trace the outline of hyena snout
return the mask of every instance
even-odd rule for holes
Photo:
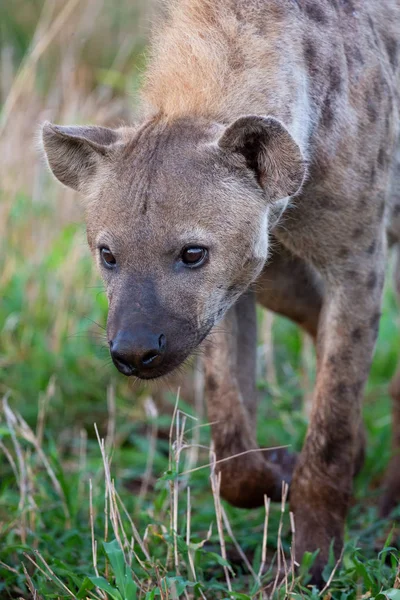
[[[111,357],[118,370],[125,375],[130,376],[134,375],[141,378],[152,378],[156,370],[158,371],[165,357],[167,343],[166,334],[153,330],[148,327],[141,327],[143,328],[132,330],[122,330],[118,332],[113,339],[109,341]]]

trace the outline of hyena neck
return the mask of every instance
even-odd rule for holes
[[[297,25],[290,10],[282,20],[282,4],[274,0],[262,3],[250,0],[178,0],[171,4],[169,15],[152,45],[152,51],[143,92],[144,108],[149,115],[160,114],[171,120],[181,117],[201,117],[227,125],[243,114],[271,115],[281,120],[305,153],[307,148],[310,128],[307,76],[304,64],[299,64],[298,37],[292,34]]]

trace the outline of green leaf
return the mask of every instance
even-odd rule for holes
[[[384,600],[388,599],[393,600],[400,600],[400,589],[391,588],[389,589],[381,592],[377,595],[375,600]]]
[[[117,540],[113,540],[111,543],[103,542],[103,546],[107,556],[111,564],[115,578],[117,586],[121,593],[124,600],[136,600],[137,594],[137,587],[132,578],[132,574],[129,566],[126,564],[124,554]]]
[[[123,552],[117,540],[113,540],[112,542],[103,542],[103,547],[108,558],[111,564],[118,588],[124,585],[125,565],[125,560]]]
[[[187,587],[193,587],[196,585],[195,582],[193,582],[183,579],[185,578],[174,576],[176,577],[167,577],[166,580],[169,589],[170,591],[173,586],[175,586],[176,592],[179,596],[185,591]]]
[[[92,590],[95,586],[89,577],[85,577],[85,578],[77,593],[77,599],[79,600],[83,599],[83,600],[87,597],[87,593],[85,592]]]
[[[374,591],[375,583],[371,576],[368,572],[364,564],[360,561],[356,555],[354,555],[353,558],[355,569],[360,578],[362,579],[365,586],[368,591]]]
[[[224,560],[219,554],[212,552],[207,552],[207,555],[214,558],[218,564],[229,569],[233,576],[235,574],[231,566],[228,561]]]
[[[110,583],[106,579],[102,577],[90,577],[90,581],[98,588],[107,593],[114,600],[123,600],[123,599],[119,591],[112,587]]]
[[[313,553],[309,552],[305,552],[303,556],[299,570],[300,575],[303,576],[308,575],[309,571],[313,564],[319,552],[319,550],[314,551]]]
[[[131,571],[128,565],[126,565],[125,570],[125,583],[124,596],[124,600],[136,600],[138,588],[134,581],[133,582]]]

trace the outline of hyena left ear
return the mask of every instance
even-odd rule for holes
[[[111,146],[120,140],[120,134],[117,130],[96,126],[60,126],[45,122],[42,128],[42,137],[45,153],[51,170],[56,178],[66,186],[81,192],[85,191],[95,176],[100,163],[104,161]]]
[[[220,148],[227,152],[238,154],[243,156],[249,169],[253,171],[259,184],[265,192],[269,201],[275,201],[286,197],[295,195],[301,188],[306,174],[306,162],[299,147],[285,127],[280,121],[272,117],[266,117],[249,115],[239,118],[225,130],[218,142]]]

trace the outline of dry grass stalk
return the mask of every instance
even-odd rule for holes
[[[210,448],[210,463],[212,466],[210,476],[211,486],[213,495],[219,541],[223,560],[227,562],[227,556],[224,535],[222,517],[222,511],[220,493],[221,477],[221,473],[216,473],[215,467],[217,463],[214,451]],[[232,588],[228,566],[224,565],[223,568],[228,589],[231,593]]]
[[[66,527],[69,528],[71,521],[69,511],[64,492],[50,464],[33,431],[19,413],[14,413],[10,408],[6,398],[3,401],[3,410],[12,436],[17,440],[16,433],[32,445],[35,449],[41,461],[44,466],[56,492],[60,498],[66,520]],[[16,449],[19,464],[23,469],[23,475],[20,480],[24,482],[25,490],[20,487],[23,496],[20,502],[25,501],[26,493],[26,486],[29,484],[26,476],[26,469],[21,448],[18,442]]]
[[[177,567],[178,560],[177,541],[176,537],[177,529],[177,522],[175,522],[175,516],[178,510],[177,504],[178,500],[175,490],[175,481],[171,480],[169,483],[169,488],[170,492],[169,496],[170,504],[170,532],[174,537],[173,552],[173,556],[175,568]],[[175,426],[179,400],[180,388],[178,388],[169,434],[169,472],[172,473],[173,471],[174,451],[173,438],[174,425]],[[170,548],[168,548],[167,565],[171,564],[171,557]],[[179,433],[177,424],[177,430],[176,437],[178,438]]]
[[[95,425],[95,430],[101,452],[105,477],[107,505],[106,510],[106,519],[110,519],[112,526],[114,535],[123,553],[126,564],[131,567],[129,556],[134,556],[142,568],[145,569],[145,566],[138,555],[132,549],[132,545],[127,536],[119,509],[120,505],[129,522],[132,529],[133,537],[140,547],[147,560],[151,560],[148,552],[127,510],[117,492],[115,488],[114,482],[111,478],[109,459],[106,454],[104,439],[100,438],[97,426]],[[105,533],[108,535],[108,528]],[[128,557],[125,552],[129,553]]]
[[[148,396],[144,402],[145,411],[148,419],[150,420],[150,428],[148,438],[149,447],[147,456],[145,472],[142,479],[137,506],[139,510],[147,494],[150,485],[152,474],[158,434],[158,426],[157,421],[158,413],[157,408],[152,397]]]
[[[204,366],[201,357],[196,357],[194,371],[194,407],[197,418],[190,417],[194,420],[202,422],[204,417],[204,409],[205,405],[204,398],[204,390],[205,386],[204,377]],[[200,445],[200,428],[197,426],[191,428],[192,437],[190,445],[190,449],[186,456],[184,471],[189,471],[197,464]]]
[[[192,469],[184,472],[180,475],[186,475],[197,471],[206,468],[211,467],[211,468],[215,465],[228,461],[233,459],[250,453],[257,452],[270,451],[290,447],[287,445],[283,445],[281,446],[272,447],[266,448],[260,448],[250,449],[246,451],[239,453],[233,455],[222,459],[217,460],[213,463],[209,463]]]
[[[221,511],[224,525],[228,535],[229,535],[238,553],[250,574],[252,575],[256,582],[258,582],[258,578],[249,561],[246,555],[241,547],[237,541],[236,537],[235,537],[227,515],[225,510],[221,504]]]
[[[188,485],[187,490],[187,503],[186,526],[186,542],[188,549],[188,558],[191,574],[194,581],[197,581],[194,563],[192,550],[190,548],[191,524],[191,503],[190,492],[190,488]]]
[[[193,556],[193,552],[190,547],[191,527],[191,503],[190,488],[188,485],[187,490],[187,507],[186,530],[186,543],[188,547],[188,558],[190,570],[193,580],[197,583],[197,579],[195,569]],[[203,600],[207,600],[202,590],[200,588],[199,591]],[[209,538],[211,534],[210,530],[208,537],[203,543],[205,543]]]
[[[78,470],[79,474],[78,489],[78,498],[82,498],[82,495],[84,490],[86,467],[87,469],[87,433],[86,429],[82,428],[79,433],[79,461]]]
[[[2,134],[19,97],[22,93],[26,85],[29,78],[33,78],[35,66],[40,58],[61,30],[72,14],[74,10],[79,4],[81,0],[67,0],[59,14],[51,24],[48,30],[40,35],[36,35],[37,43],[26,57],[14,81],[8,96],[4,104],[0,119],[0,135]],[[40,19],[36,30],[42,30],[43,23]],[[45,5],[42,15],[45,15],[47,6]]]
[[[99,432],[96,424],[94,424],[96,434],[99,445],[102,458],[107,492],[108,497],[109,501],[109,515],[115,537],[123,552],[123,543],[120,536],[119,527],[119,523],[117,513],[117,509],[116,504],[113,500],[113,484],[111,478],[109,464],[109,460],[106,454],[105,450],[105,446],[104,439],[100,438]],[[126,560],[125,553],[124,555]]]
[[[291,566],[291,584],[289,592],[292,593],[295,583],[295,568],[299,566],[295,559],[295,545],[296,541],[295,530],[295,523],[293,511],[289,513],[290,519],[290,523],[292,538],[290,550]]]
[[[396,589],[400,589],[400,559],[399,561],[398,566],[396,574],[395,581],[393,587]]]
[[[3,399],[3,412],[11,437],[17,459],[19,474],[17,480],[20,491],[18,510],[22,511],[25,506],[28,486],[27,479],[26,465],[25,462],[24,455],[16,434],[17,420],[14,414],[9,407],[8,402],[8,393]],[[25,544],[26,538],[24,542]]]
[[[133,537],[140,547],[146,559],[146,560],[150,561],[151,559],[143,540],[140,535],[121,498],[117,491],[115,491],[116,497],[124,513],[128,520],[133,533]],[[136,557],[140,563],[144,569],[144,564]]]
[[[116,425],[116,412],[115,389],[115,384],[110,384],[107,389],[107,405],[108,409],[107,432],[105,442],[105,447],[107,454],[111,453],[111,449],[113,448],[115,439]]]
[[[92,551],[92,555],[93,565],[94,571],[97,577],[99,577],[99,573],[97,567],[97,542],[95,538],[94,527],[94,520],[93,499],[92,480],[89,480],[89,507],[90,525],[91,531]]]
[[[2,561],[0,559],[0,566],[1,566],[7,570],[18,575],[19,574],[17,570],[8,565]]]
[[[32,595],[33,600],[43,600],[43,599],[38,593],[27,570],[26,566],[23,563],[22,566],[24,573],[26,581],[27,586],[29,590]]]
[[[319,596],[323,596],[330,586],[332,582],[338,568],[342,560],[344,552],[344,546],[343,546],[338,560],[337,561],[323,589],[320,591]]]
[[[39,407],[37,419],[36,432],[36,438],[39,446],[42,446],[44,430],[45,417],[47,408],[50,401],[54,396],[55,392],[55,387],[56,379],[55,375],[52,375],[47,386],[45,393],[39,397]]]
[[[264,521],[263,534],[262,549],[261,558],[261,562],[258,574],[258,581],[260,582],[266,564],[267,546],[268,527],[269,523],[270,507],[270,499],[264,494],[265,517]]]
[[[40,553],[37,550],[33,552],[37,558],[44,564],[45,570],[41,567],[26,553],[23,553],[26,558],[43,574],[45,575],[48,580],[56,582],[68,595],[75,599],[76,597],[74,593],[60,580]]]
[[[283,518],[285,511],[286,503],[289,487],[286,482],[282,482],[282,488],[281,511],[280,519],[278,528],[277,543],[277,570],[271,595],[273,597],[278,586],[279,579],[282,573],[282,565],[284,572],[284,578],[280,585],[285,582],[286,590],[286,594],[288,594],[288,573],[286,560],[282,543],[282,538]]]
[[[110,462],[107,456],[105,448],[105,441],[100,437],[96,423],[94,426],[102,457],[106,487],[106,494],[108,499],[107,510],[112,526],[114,535],[119,545],[124,557],[125,562],[130,568],[133,555],[142,568],[146,570],[145,566],[138,555],[134,551],[132,545],[132,538],[129,540],[124,527],[118,504],[118,499],[124,511],[128,518],[133,530],[133,535],[148,559],[148,554],[135,526],[130,518],[127,510],[116,492],[114,482],[111,478],[110,467]],[[132,570],[132,576],[140,590],[142,583]],[[108,569],[105,575],[108,576]]]

